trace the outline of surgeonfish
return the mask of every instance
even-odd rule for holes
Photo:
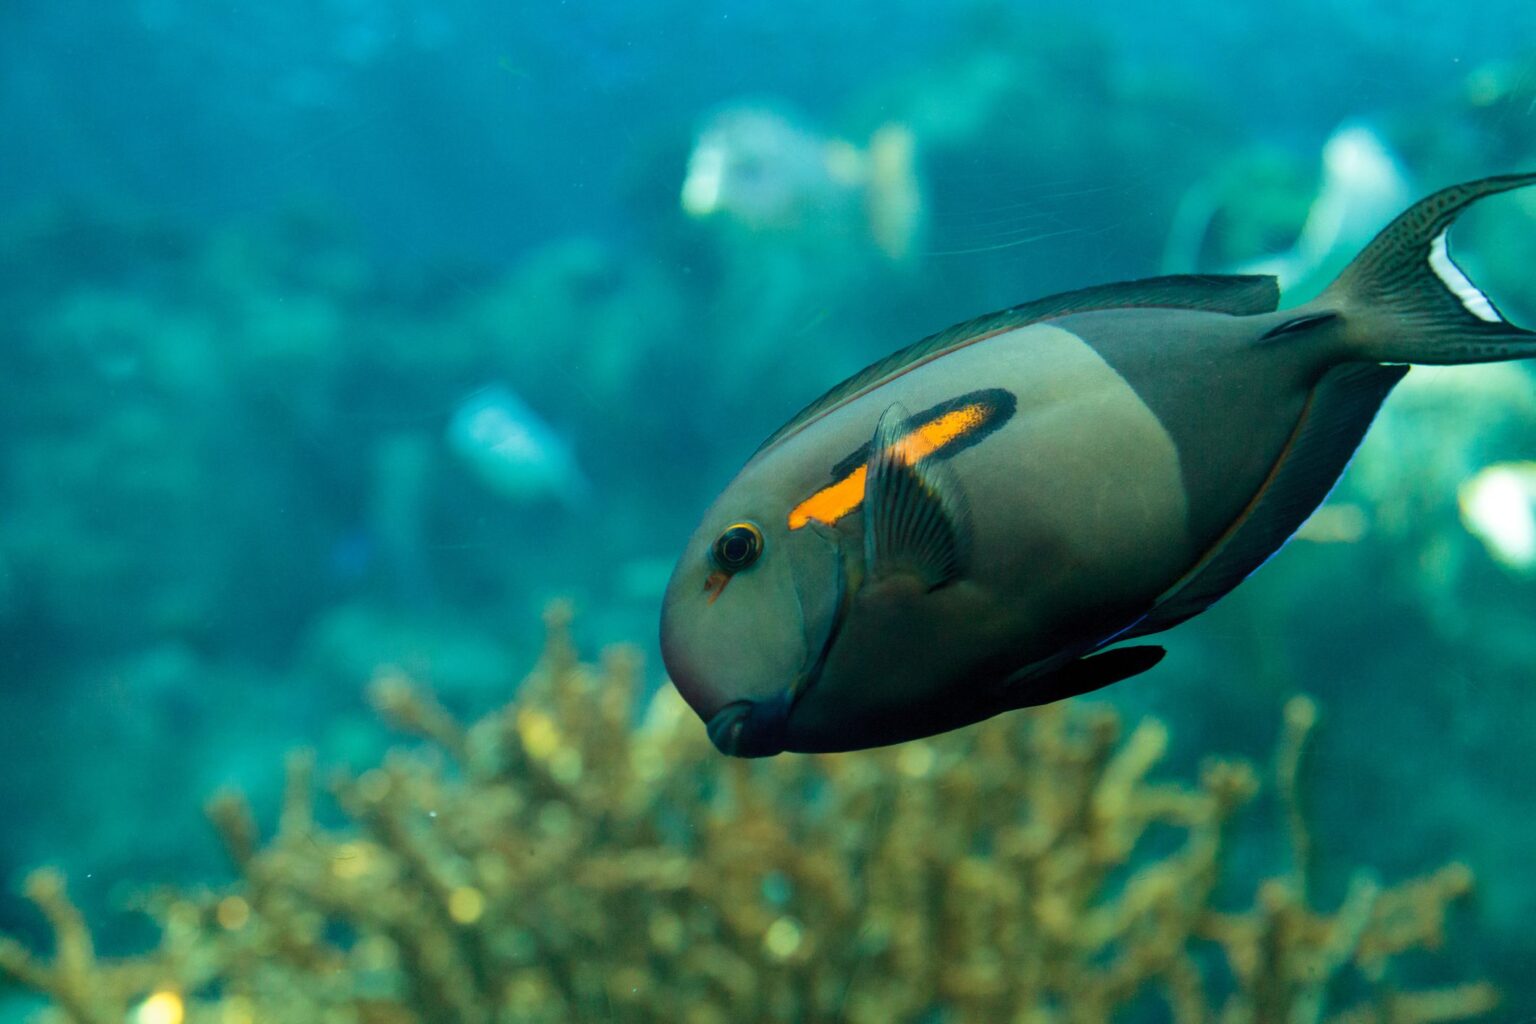
[[[1283,293],[1304,289],[1321,274],[1338,271],[1357,247],[1372,237],[1411,196],[1406,176],[1394,154],[1374,131],[1361,123],[1347,123],[1336,130],[1322,146],[1322,181],[1294,247],[1285,254],[1238,269],[1242,272],[1274,273]],[[1317,289],[1327,281],[1317,279]]]
[[[1210,607],[1276,552],[1325,498],[1407,365],[1477,363],[1536,357],[1536,335],[1509,323],[1451,260],[1445,236],[1454,219],[1474,200],[1536,183],[1533,173],[1484,179],[1436,192],[1398,216],[1313,301],[1281,311],[1275,279],[1267,276],[1170,276],[1088,288],[1023,304],[951,327],[882,359],[812,402],[766,440],[705,514],[675,567],[663,600],[660,642],[671,677],[722,753],[745,757],[867,748],[939,733],[1007,711],[1079,695],[1150,670],[1166,653],[1160,645],[1111,646],[1165,631]]]
[[[1322,146],[1319,185],[1295,243],[1285,251],[1225,269],[1235,273],[1274,275],[1283,294],[1310,299],[1406,203],[1411,194],[1401,163],[1380,135],[1363,122],[1351,121],[1338,126]],[[1219,198],[1210,181],[1193,187],[1181,201],[1165,249],[1162,268],[1169,272],[1197,267],[1199,252],[1218,212]]]

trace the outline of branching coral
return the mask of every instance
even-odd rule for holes
[[[633,653],[612,651],[600,668],[578,663],[564,611],[553,612],[547,653],[512,705],[465,727],[399,673],[380,672],[371,699],[388,721],[428,741],[361,775],[331,781],[345,827],[318,823],[310,756],[290,759],[286,801],[275,836],[263,841],[245,800],[231,792],[214,798],[209,811],[244,882],[223,892],[168,892],[147,901],[164,934],[156,952],[120,962],[100,963],[57,874],[37,872],[27,890],[54,926],[57,951],[49,963],[9,941],[0,946],[0,969],[53,997],[47,1021],[219,1024],[479,1024],[620,1021],[719,1024],[743,1021],[1070,1023],[1151,1017],[1179,1022],[1409,1024],[1476,1017],[1497,1001],[1488,984],[1402,993],[1393,965],[1400,952],[1439,945],[1448,906],[1471,887],[1470,871],[1458,864],[1388,889],[1362,875],[1333,913],[1308,900],[1306,834],[1295,795],[1297,767],[1314,714],[1304,699],[1288,707],[1276,770],[1295,845],[1290,876],[1263,882],[1249,909],[1216,908],[1227,824],[1259,785],[1245,762],[1211,761],[1193,786],[1153,779],[1168,740],[1162,724],[1146,719],[1122,737],[1120,719],[1107,709],[1055,705],[952,735],[862,754],[745,763],[719,759],[672,689],[663,689],[633,723],[640,671]],[[1333,1005],[1340,987],[1366,995],[1354,1006]]]

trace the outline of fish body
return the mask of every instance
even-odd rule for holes
[[[1317,301],[1281,312],[1273,277],[1173,277],[1097,287],[1029,303],[956,326],[883,360],[825,394],[768,439],[710,508],[676,567],[664,602],[662,640],[669,671],[723,752],[746,756],[875,746],[944,731],[1007,710],[1071,696],[1147,670],[1163,655],[1161,647],[1110,645],[1170,628],[1218,600],[1277,550],[1325,497],[1408,362],[1476,362],[1536,355],[1536,338],[1507,323],[1449,259],[1444,232],[1459,211],[1481,196],[1535,182],[1536,176],[1511,176],[1448,189],[1413,207],[1385,230]]]

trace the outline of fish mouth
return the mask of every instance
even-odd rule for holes
[[[749,758],[773,756],[785,750],[788,717],[793,703],[787,691],[767,701],[740,700],[727,705],[714,715],[707,724],[708,736],[721,753],[734,757]]]
[[[796,704],[820,679],[831,651],[846,618],[850,602],[843,555],[840,547],[837,552],[836,597],[835,611],[825,635],[792,685],[768,700],[737,700],[723,707],[710,718],[706,726],[709,737],[718,750],[729,756],[752,758],[772,756],[785,751],[789,744],[788,725],[790,716]]]

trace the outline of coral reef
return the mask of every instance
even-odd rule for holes
[[[243,881],[223,890],[157,892],[141,902],[162,928],[159,948],[142,956],[102,961],[57,871],[35,871],[25,887],[56,933],[51,960],[0,939],[0,971],[52,997],[43,1022],[166,1024],[274,1021],[375,1024],[606,1021],[1090,1022],[1152,1013],[1181,1022],[1430,1023],[1484,1014],[1498,999],[1487,983],[1405,992],[1398,954],[1441,944],[1448,907],[1472,885],[1469,869],[1456,864],[1389,888],[1360,873],[1336,911],[1314,907],[1307,879],[1312,847],[1299,805],[1299,767],[1316,711],[1304,697],[1288,704],[1274,773],[1292,839],[1287,873],[1262,883],[1248,908],[1222,909],[1219,894],[1229,824],[1260,784],[1251,765],[1212,760],[1193,786],[1154,778],[1168,740],[1164,726],[1148,718],[1129,730],[1105,707],[1053,706],[938,738],[875,752],[755,763],[720,760],[670,687],[652,697],[635,725],[640,661],[630,650],[610,650],[600,668],[578,663],[564,608],[551,610],[546,654],[511,705],[464,726],[398,670],[380,670],[370,694],[389,722],[428,741],[329,787],[341,816],[314,801],[314,757],[294,755],[276,835],[263,840],[248,802],[232,791],[214,797],[208,810]]]

